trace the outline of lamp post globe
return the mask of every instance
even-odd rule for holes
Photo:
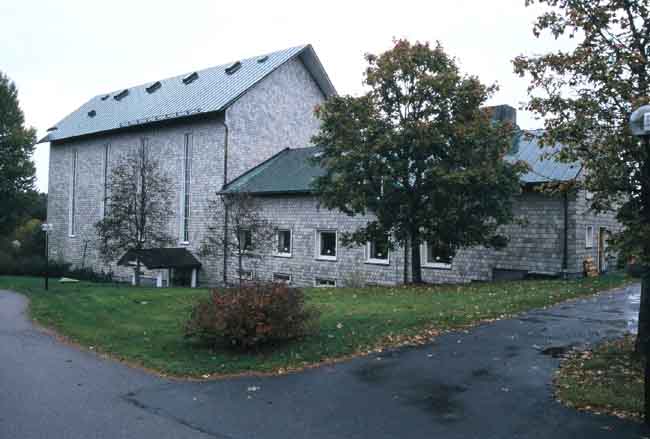
[[[634,136],[644,138],[650,136],[650,105],[644,105],[633,112],[630,118],[630,127],[631,131]]]

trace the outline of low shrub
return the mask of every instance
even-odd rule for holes
[[[252,283],[233,288],[217,288],[212,290],[209,297],[200,301],[193,307],[190,317],[185,326],[185,336],[198,338],[212,345],[225,344],[236,348],[247,349],[259,346],[268,342],[289,340],[304,336],[313,331],[317,330],[319,313],[305,305],[305,295],[301,290],[289,287],[282,283]]]

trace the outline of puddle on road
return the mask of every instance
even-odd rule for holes
[[[467,387],[456,385],[449,385],[441,383],[437,383],[430,387],[423,387],[417,393],[409,395],[408,399],[420,406],[424,409],[433,413],[439,421],[446,423],[452,422],[456,422],[462,419],[464,412],[464,408],[462,402],[456,397],[467,391]]]

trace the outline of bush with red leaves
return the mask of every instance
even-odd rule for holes
[[[214,288],[209,297],[198,302],[193,308],[190,317],[185,326],[185,337],[193,337],[214,345],[224,344],[243,349],[249,349],[268,342],[295,339],[317,330],[319,314],[316,310],[305,306],[305,295],[301,290],[279,283],[252,283],[233,288]]]

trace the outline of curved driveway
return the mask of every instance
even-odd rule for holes
[[[162,379],[57,342],[54,338],[33,327],[24,314],[28,302],[22,295],[0,291],[0,439],[63,438],[140,438],[337,438],[595,438],[638,438],[646,436],[639,425],[605,416],[589,415],[565,408],[553,399],[550,383],[560,360],[540,353],[543,348],[587,344],[634,329],[640,287],[636,285],[621,291],[534,311],[516,318],[483,325],[465,333],[450,333],[437,338],[433,344],[416,348],[402,349],[281,377],[250,377],[208,382],[179,382]]]

